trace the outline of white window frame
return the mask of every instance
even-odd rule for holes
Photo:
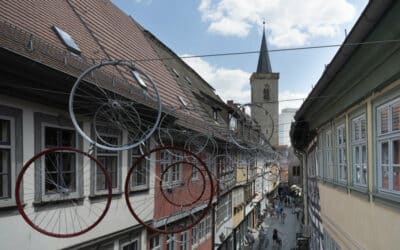
[[[120,245],[119,250],[123,250],[124,247],[128,246],[133,243],[136,242],[139,250],[141,249],[140,242],[141,241],[137,238],[133,239],[123,243],[120,243]]]
[[[316,169],[319,178],[323,178],[324,174],[324,153],[323,134],[322,132],[318,135],[317,152],[317,164]]]
[[[333,151],[332,130],[331,129],[327,129],[324,134],[325,140],[324,139],[325,147],[324,153],[325,163],[325,167],[326,171],[325,176],[326,179],[331,180],[333,179],[333,166],[334,168],[333,157],[332,153]]]
[[[395,100],[391,101],[379,106],[376,111],[377,125],[377,145],[378,143],[377,152],[377,161],[378,183],[378,187],[379,191],[398,195],[400,194],[400,190],[394,190],[394,176],[395,172],[393,171],[394,167],[400,168],[400,164],[394,164],[393,147],[394,141],[400,141],[400,130],[393,131],[392,124],[393,123],[392,116],[392,106],[400,104],[400,98],[396,98]],[[382,177],[382,165],[383,167],[382,158],[382,143],[388,143],[388,164],[385,164],[388,170],[387,172],[388,178],[388,189],[383,188]],[[383,109],[388,109],[388,131],[382,134],[381,127],[381,123],[380,114]]]
[[[141,164],[146,164],[145,165],[141,165],[141,167],[144,167],[146,171],[145,182],[145,183],[140,185],[136,185],[134,179],[137,169],[132,172],[132,178],[130,182],[130,191],[134,192],[135,191],[141,191],[149,189],[149,182],[150,162],[151,164],[152,160],[147,158],[152,156],[149,156],[145,158],[147,159],[142,160]],[[135,161],[142,156],[139,148],[135,148],[130,150],[129,157],[129,161],[128,168],[130,168]],[[146,150],[149,149],[148,144],[143,145],[143,146]],[[138,150],[137,151],[137,152],[134,151]]]
[[[174,234],[166,234],[166,250],[177,250],[176,237],[176,235]],[[172,245],[169,245],[170,244]]]
[[[46,149],[45,142],[45,131],[46,127],[54,128],[58,129],[69,130],[73,131],[75,135],[75,145],[71,146],[77,148],[78,143],[79,143],[77,131],[72,127],[70,126],[61,126],[46,122],[42,122],[41,125],[41,150],[45,150]],[[80,163],[79,158],[77,153],[73,153],[75,154],[75,167],[76,165],[75,174],[76,172],[75,178],[76,188],[75,192],[73,192],[69,194],[69,198],[79,198],[83,190],[82,189],[81,183],[79,182],[79,178],[78,167]],[[41,181],[40,185],[41,187],[41,201],[45,201],[43,202],[56,200],[61,196],[58,194],[46,194],[45,189],[45,182]],[[45,172],[41,171],[40,176],[41,174],[41,180],[45,180]],[[41,157],[41,162],[42,166],[45,166],[45,157]],[[41,169],[42,170],[46,167],[42,167]]]
[[[336,127],[336,153],[337,173],[338,181],[342,183],[346,183],[347,179],[347,164],[346,143],[346,139],[347,141],[346,134],[346,128],[345,124],[342,124]]]
[[[163,177],[166,180],[163,180],[163,185],[167,185],[178,186],[182,183],[183,179],[183,168],[182,163],[180,163],[168,169],[168,172],[165,173]],[[178,161],[178,160],[183,158],[182,154],[178,152],[173,151],[169,152],[165,151],[161,151],[160,154],[160,178],[164,170],[164,168],[173,163]],[[163,155],[168,157],[163,159]]]
[[[351,142],[352,162],[353,184],[358,186],[365,187],[367,186],[368,180],[367,148],[367,140],[366,136],[367,132],[366,115],[364,113],[352,119],[351,120]],[[365,132],[364,137],[362,131],[362,125],[364,121],[365,127]],[[360,134],[358,138],[356,138],[356,133]],[[357,176],[359,170],[360,177]],[[363,177],[365,172],[365,178]]]
[[[116,176],[116,180],[117,182],[114,188],[112,186],[112,193],[118,193],[120,190],[120,169],[121,157],[120,152],[116,151],[112,151],[104,150],[105,152],[98,153],[98,148],[96,148],[96,158],[103,156],[107,157],[108,156],[117,157],[117,165],[115,170]],[[107,189],[103,189],[99,190],[97,188],[97,167],[94,167],[94,187],[95,193],[96,195],[107,194],[108,190]],[[100,133],[100,136],[117,138],[118,144],[120,144],[122,137],[119,135],[108,133]],[[105,170],[108,171],[107,166],[104,166]],[[110,178],[111,180],[111,175]]]
[[[159,234],[155,235],[152,235],[149,240],[149,249],[152,250],[161,250],[162,248],[162,243],[161,238]],[[152,242],[154,242],[153,239],[157,239],[157,245],[156,245],[152,247],[151,246]]]
[[[15,194],[14,190],[16,178],[15,173],[15,167],[16,169],[15,160],[15,150],[16,152],[15,143],[15,120],[13,117],[0,115],[0,119],[9,121],[10,131],[9,129],[10,144],[8,145],[0,145],[0,149],[8,149],[10,150],[10,154],[9,159],[10,163],[8,177],[8,188],[11,190],[8,190],[9,194],[8,197],[0,198],[0,207],[7,206],[15,204]]]
[[[181,233],[180,238],[181,239],[180,244],[181,245],[180,250],[189,250],[189,235],[188,231],[185,231]]]

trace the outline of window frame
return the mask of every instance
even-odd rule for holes
[[[344,122],[338,124],[335,129],[335,137],[336,153],[336,174],[338,182],[342,184],[346,184],[348,179],[347,172],[347,145],[346,126]],[[344,174],[344,176],[342,176],[342,175],[342,170]]]
[[[189,232],[187,231],[185,231],[180,234],[180,250],[189,250]]]
[[[169,168],[167,174],[167,180],[163,181],[162,180],[163,185],[179,186],[182,184],[183,180],[183,167],[182,162],[178,164]],[[159,169],[160,167],[160,178],[164,171],[164,167],[167,167],[168,165],[181,159],[183,159],[183,154],[179,152],[173,151],[169,152],[165,151],[161,151],[160,154]],[[163,155],[167,155],[169,159],[163,159]],[[179,175],[179,179],[175,179],[174,175]],[[178,171],[175,171],[176,167],[178,167]],[[165,178],[165,175],[162,177]],[[179,157],[176,159],[174,158]]]
[[[152,162],[151,158],[150,160],[145,159],[142,163],[142,165],[144,161],[146,165],[140,167],[144,167],[147,170],[149,170],[149,171],[146,171],[145,182],[144,184],[138,185],[133,185],[134,183],[133,179],[131,180],[130,191],[130,192],[145,191],[149,189],[150,187],[149,181],[150,181],[150,164]],[[128,155],[128,171],[132,166],[135,161],[142,156],[141,153],[141,149],[137,148],[134,148],[129,150]],[[143,146],[145,149],[146,152],[150,147],[149,144],[145,144]],[[131,179],[132,178],[134,178],[135,173],[133,170]],[[146,157],[151,157],[151,155]],[[134,154],[137,153],[137,152],[140,154]],[[135,150],[139,151],[135,152]]]
[[[376,164],[377,178],[377,189],[379,192],[391,194],[396,195],[400,195],[400,190],[394,190],[394,167],[400,168],[400,164],[395,164],[393,154],[393,147],[394,141],[400,141],[400,130],[393,131],[392,122],[393,124],[392,110],[392,106],[400,103],[400,97],[396,97],[395,99],[389,100],[378,105],[374,111],[375,116],[376,132],[375,138],[377,147],[376,152],[377,157],[376,158],[377,166]],[[382,144],[388,143],[388,162],[387,166],[388,182],[388,188],[383,188],[382,173]],[[381,127],[380,111],[388,107],[388,114],[387,121],[388,125],[388,131],[382,134]]]
[[[45,142],[46,140],[46,128],[54,128],[58,130],[68,130],[73,132],[75,137],[75,145],[70,146],[77,149],[78,139],[78,134],[74,127],[58,125],[46,122],[42,122],[41,127],[42,132],[41,136],[42,150],[48,149]],[[75,165],[76,163],[75,175],[76,191],[70,194],[70,198],[78,198],[81,196],[80,193],[82,188],[82,184],[79,180],[78,167],[80,163],[79,157],[80,159],[80,157],[77,153],[73,153],[75,156]],[[46,190],[45,183],[41,181],[40,183],[41,193],[41,201],[52,201],[57,198],[58,194],[46,194]],[[40,180],[44,180],[45,172],[41,172],[40,175]],[[42,156],[40,163],[41,161],[41,166],[44,166],[45,162],[45,158],[43,157]],[[62,145],[57,145],[58,148]]]
[[[167,234],[165,235],[166,239],[165,241],[166,243],[166,250],[177,250],[176,237],[176,235],[174,234]],[[171,243],[173,245],[168,245]]]
[[[16,178],[16,174],[15,169],[16,169],[15,158],[15,120],[13,117],[9,116],[0,115],[0,120],[5,120],[9,122],[9,132],[8,130],[9,136],[9,144],[5,145],[4,144],[0,144],[0,149],[4,149],[9,150],[9,154],[7,174],[7,187],[8,195],[3,197],[0,197],[0,207],[13,204],[15,203],[15,195],[14,190]],[[3,174],[0,174],[0,178],[2,178]]]
[[[149,250],[161,250],[162,248],[162,241],[160,235],[161,234],[154,234],[156,235],[151,235],[149,239]],[[152,240],[154,239],[157,238],[157,245],[152,247],[151,244],[152,246]]]
[[[361,188],[367,188],[368,184],[368,159],[367,136],[367,130],[368,132],[367,123],[367,117],[365,112],[361,112],[351,117],[350,122],[351,129],[350,132],[350,145],[351,153],[350,155],[351,159],[352,179],[352,184]],[[366,137],[362,138],[362,125],[364,119],[365,125],[365,136]],[[360,169],[360,181],[357,180],[357,165]],[[359,127],[359,135],[360,135],[358,139],[356,139],[356,128]],[[365,183],[363,183],[363,172],[365,168]],[[363,148],[365,148],[365,163],[363,163],[363,158],[364,154]],[[359,152],[357,158],[357,151]]]
[[[331,181],[334,179],[334,162],[333,151],[334,147],[332,138],[333,136],[332,130],[330,127],[324,131],[324,135],[325,139],[324,142],[324,159],[325,165],[324,169],[326,170],[324,176],[326,180]]]
[[[0,208],[12,207],[16,206],[15,192],[14,191],[15,189],[16,179],[19,173],[22,168],[24,162],[23,157],[23,131],[22,124],[23,126],[22,114],[22,110],[17,108],[0,105],[0,117],[7,120],[10,119],[14,121],[10,124],[10,143],[12,147],[10,154],[10,171],[11,181],[9,185],[10,191],[9,198],[0,199]],[[23,188],[20,193],[21,200],[23,201]]]
[[[117,157],[117,163],[115,171],[116,177],[117,182],[116,187],[112,187],[112,192],[113,194],[121,192],[121,165],[122,159],[121,151],[112,151],[100,149],[96,147],[94,154],[96,158],[97,159],[101,162],[98,157],[105,157],[109,156],[113,157]],[[96,173],[97,168],[93,165],[92,171],[93,173],[93,178],[94,182],[93,185],[93,190],[92,194],[97,195],[104,195],[108,194],[108,190],[106,188],[104,189],[97,189],[97,171]],[[108,133],[99,133],[100,136],[111,137],[118,140],[118,144],[120,143],[122,139],[122,135],[118,134]],[[110,172],[105,164],[103,164],[105,169],[109,174]],[[112,182],[112,178],[110,174],[110,179]],[[98,151],[101,150],[101,152]]]
[[[55,116],[38,112],[35,112],[34,115],[35,137],[41,140],[35,140],[35,154],[39,153],[45,149],[45,128],[49,127],[74,131],[75,135],[75,148],[82,149],[83,145],[82,138],[78,134],[75,129],[72,123],[69,119]],[[45,194],[43,178],[44,172],[41,171],[41,167],[43,164],[44,159],[41,161],[36,162],[35,167],[34,186],[35,184],[35,203],[51,202],[57,200],[57,194],[51,194],[49,195]],[[83,185],[83,168],[76,168],[76,192],[72,193],[70,199],[82,198],[84,194]],[[75,153],[76,157],[76,166],[83,165],[83,157]]]

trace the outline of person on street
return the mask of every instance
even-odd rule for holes
[[[278,231],[279,230],[275,229],[274,228],[272,237],[273,243],[273,248],[276,247],[281,247],[281,240],[279,236],[278,235]]]
[[[284,224],[285,223],[286,213],[283,211],[281,215],[281,223]]]
[[[247,230],[247,232],[245,236],[247,242],[250,247],[252,248],[253,244],[255,243],[255,239],[251,231],[249,230]]]

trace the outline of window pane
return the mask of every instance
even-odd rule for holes
[[[50,127],[46,127],[45,130],[45,148],[54,147],[58,146],[58,132],[57,134],[58,129],[56,128]]]
[[[393,189],[396,191],[400,191],[400,166],[393,166]]]
[[[10,174],[9,176],[10,170],[10,163],[11,165],[10,158],[10,150],[6,149],[1,149],[0,152],[0,199],[3,198],[9,198],[10,196]]]
[[[10,121],[8,120],[0,120],[0,145],[9,145],[10,143]]]
[[[62,130],[61,133],[61,145],[64,146],[68,146],[72,147],[75,146],[75,133],[73,131],[69,130]]]
[[[393,143],[393,164],[400,164],[400,140],[394,140]]]
[[[360,121],[360,127],[361,131],[360,135],[360,139],[365,139],[366,137],[366,120],[364,116]]]
[[[388,131],[388,107],[387,107],[380,109],[380,123],[381,127],[380,131],[383,135],[383,133],[387,133]]]
[[[138,250],[138,243],[139,242],[135,241],[129,244],[124,246],[123,249],[124,250]]]
[[[353,131],[354,135],[353,137],[355,141],[359,140],[360,138],[360,126],[358,118],[357,120],[353,121]]]
[[[389,189],[389,170],[388,166],[386,166],[382,165],[382,188],[385,189]]]
[[[389,146],[388,142],[383,142],[385,143],[381,143],[381,163],[384,164],[389,164]]]
[[[118,157],[116,156],[98,156],[98,159],[103,165],[107,171],[110,177],[111,183],[112,188],[116,188],[118,183],[117,178],[117,173]],[[104,173],[97,169],[95,170],[98,170],[97,175],[97,185],[96,185],[98,190],[102,190],[107,188],[106,185]]]
[[[400,130],[400,103],[397,103],[392,106],[392,131],[395,131]]]

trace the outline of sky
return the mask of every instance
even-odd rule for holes
[[[259,51],[261,43],[263,22],[265,20],[267,42],[269,50],[321,45],[340,44],[345,40],[345,30],[349,32],[367,4],[368,0],[337,0],[333,1],[319,0],[309,0],[305,1],[293,0],[202,0],[195,1],[181,0],[113,0],[114,4],[130,15],[141,25],[152,33],[177,54],[181,56],[251,51]],[[338,48],[332,48],[277,52],[269,52],[273,72],[280,72],[279,89],[279,108],[298,108],[321,76],[326,65],[330,63]],[[258,60],[258,54],[252,54],[186,59],[184,60],[216,89],[216,93],[225,101],[230,100],[240,103],[246,103],[250,101],[250,89],[249,78],[256,69]]]

